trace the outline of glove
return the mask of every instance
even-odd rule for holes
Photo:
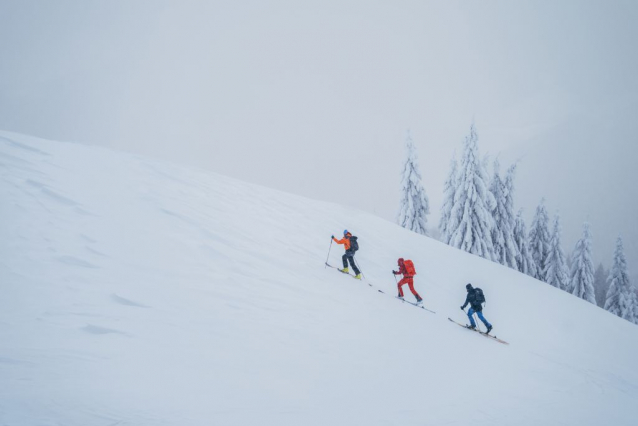
[[[459,308],[462,310],[464,310],[464,307],[462,306]]]
[[[396,275],[399,273],[393,270],[392,272],[395,276]]]
[[[334,239],[334,235],[333,236],[332,234],[331,239]]]

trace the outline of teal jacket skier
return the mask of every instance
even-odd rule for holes
[[[482,313],[482,304],[485,300],[482,290],[478,288],[475,289],[469,282],[466,286],[467,294],[465,303],[460,307],[463,311],[467,305],[470,304],[470,308],[467,313],[467,315],[471,323],[470,328],[474,329],[476,328],[476,324],[472,315],[476,312],[480,320],[483,322],[487,329],[487,334],[491,331],[493,327],[484,317]]]

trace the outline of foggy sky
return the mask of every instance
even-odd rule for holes
[[[0,128],[57,140],[74,141],[145,154],[203,168],[286,191],[357,207],[391,220],[397,211],[405,131],[411,129],[431,206],[430,227],[437,225],[444,181],[453,152],[459,153],[472,121],[476,124],[481,152],[499,158],[502,170],[519,160],[515,203],[525,209],[528,228],[535,207],[543,196],[551,216],[561,210],[565,253],[570,254],[585,220],[592,222],[594,260],[610,266],[616,235],[623,236],[634,285],[638,277],[638,231],[634,225],[638,210],[636,182],[638,90],[638,3],[631,1],[435,1],[312,1],[0,1]],[[356,230],[356,224],[344,224],[344,228]]]

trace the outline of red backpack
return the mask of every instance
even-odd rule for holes
[[[414,265],[412,261],[410,260],[404,260],[404,266],[406,270],[407,274],[407,275],[412,276],[416,275],[416,273]]]

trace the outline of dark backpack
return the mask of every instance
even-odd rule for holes
[[[486,300],[483,292],[482,289],[478,288],[476,288],[474,289],[475,295],[475,303],[478,305],[480,305],[486,302]]]
[[[355,236],[352,236],[349,238],[350,242],[350,250],[354,252],[356,252],[359,248],[358,242],[357,239],[359,239]]]

